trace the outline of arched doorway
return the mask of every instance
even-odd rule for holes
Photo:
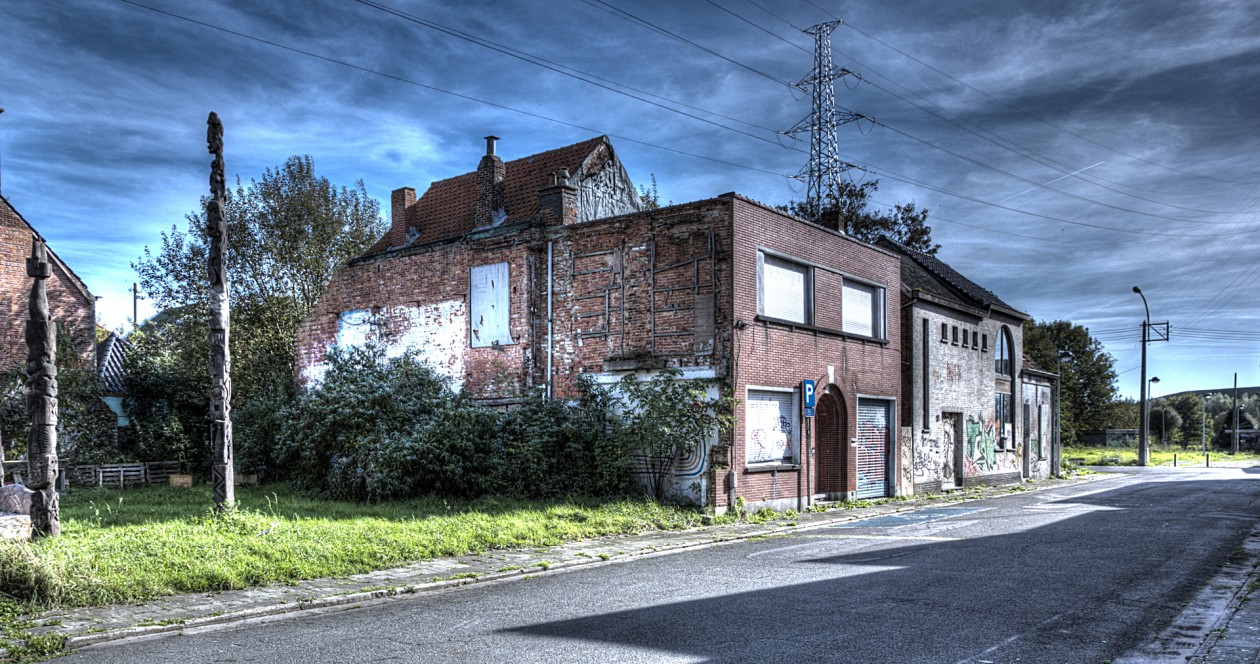
[[[846,471],[849,447],[846,443],[846,437],[848,430],[847,413],[842,399],[833,387],[829,386],[818,399],[816,420],[817,428],[817,451],[816,492],[822,494],[828,499],[840,499],[847,491]]]

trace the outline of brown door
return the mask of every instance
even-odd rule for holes
[[[818,431],[816,491],[830,498],[836,498],[846,490],[844,478],[844,460],[848,449],[844,439],[847,429],[844,409],[840,399],[830,392],[824,392],[818,399],[816,422]]]

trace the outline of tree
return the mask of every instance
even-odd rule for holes
[[[1023,332],[1023,351],[1042,369],[1052,371],[1059,367],[1061,386],[1061,435],[1065,446],[1074,442],[1078,431],[1107,428],[1113,424],[1109,419],[1116,394],[1115,383],[1114,359],[1103,350],[1102,343],[1091,336],[1087,328],[1066,321],[1040,322],[1031,319],[1025,322]],[[1063,349],[1071,353],[1072,359],[1060,363],[1059,355]]]
[[[839,199],[832,205],[819,206],[807,201],[792,201],[777,208],[790,214],[834,230],[839,230],[863,242],[872,243],[881,237],[888,237],[912,249],[935,256],[941,245],[932,243],[931,228],[927,224],[928,209],[918,209],[914,203],[895,204],[891,212],[871,210],[869,206],[871,197],[878,189],[878,179],[859,184],[846,181],[840,183]]]
[[[1163,443],[1173,440],[1183,423],[1182,415],[1168,403],[1161,402],[1149,409],[1148,430],[1157,441]]]
[[[1175,412],[1178,416],[1179,426],[1174,427],[1170,419],[1167,425],[1169,432],[1168,440],[1177,440],[1183,449],[1200,442],[1203,425],[1203,398],[1196,394],[1183,394],[1158,400],[1159,406],[1166,406],[1170,412]],[[1151,431],[1159,430],[1159,424],[1155,424]]]
[[[339,187],[317,174],[311,156],[293,156],[277,169],[266,169],[260,179],[243,186],[238,175],[235,190],[228,192],[225,213],[228,225],[227,270],[230,284],[233,408],[247,406],[256,399],[291,393],[296,328],[321,298],[336,268],[365,251],[384,231],[378,202],[368,196],[361,180],[353,188]],[[205,410],[209,400],[208,299],[205,197],[199,211],[186,215],[186,231],[172,227],[155,252],[146,247],[144,255],[132,264],[142,286],[162,314],[161,344],[141,345],[141,350],[164,354],[165,358],[138,359],[136,382],[168,382],[177,396],[146,388],[132,406],[150,414],[167,413],[179,423],[150,421],[150,434],[160,437],[138,443],[192,450],[198,443],[180,441],[180,435],[192,436],[193,442],[209,438]],[[185,388],[205,397],[186,401]],[[238,437],[250,435],[249,424],[237,428]],[[163,404],[141,405],[144,398],[161,399]],[[145,431],[145,424],[138,424],[137,433]]]

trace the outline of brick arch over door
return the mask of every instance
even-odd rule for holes
[[[823,494],[832,499],[838,498],[849,490],[852,465],[849,456],[848,434],[849,430],[848,413],[843,397],[834,386],[828,386],[822,393],[818,400],[816,421],[817,429],[817,456],[816,493]]]

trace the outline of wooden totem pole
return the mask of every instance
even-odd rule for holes
[[[29,319],[26,324],[25,338],[28,349],[26,410],[30,424],[28,439],[28,473],[27,488],[33,491],[30,517],[35,536],[56,536],[60,535],[59,504],[56,483],[58,472],[57,433],[56,428],[58,411],[56,353],[56,323],[51,319],[44,281],[51,275],[51,266],[48,262],[46,244],[36,237],[27,264],[27,274],[34,279],[29,301]]]
[[[216,510],[222,510],[234,506],[234,477],[230,404],[231,396],[229,334],[229,302],[225,255],[227,243],[225,171],[223,156],[223,127],[216,113],[210,112],[207,133],[208,151],[215,156],[211,166],[210,186],[211,197],[206,206],[207,231],[209,240],[208,271],[210,285],[209,328],[211,389],[210,397],[212,466],[212,485]]]

